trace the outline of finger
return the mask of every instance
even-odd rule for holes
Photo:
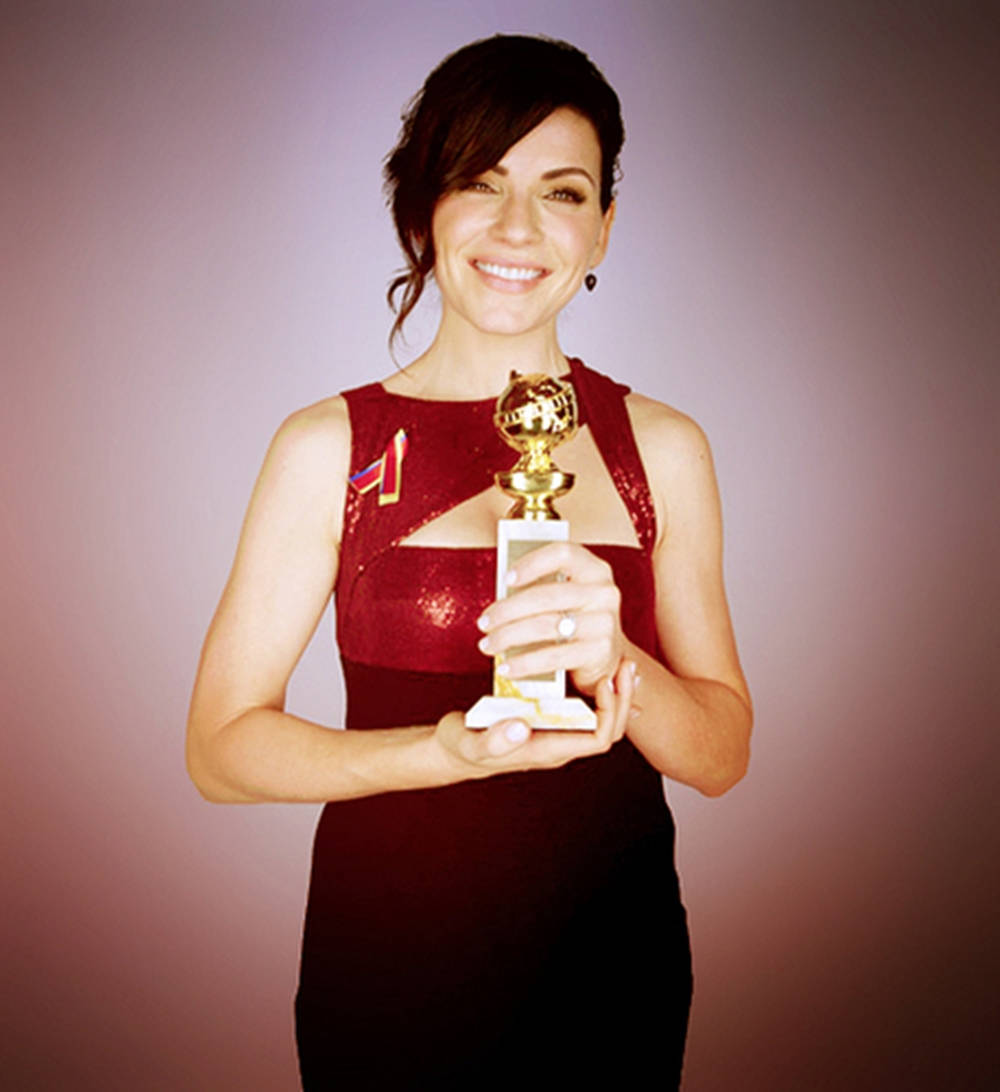
[[[488,728],[483,741],[487,755],[496,758],[509,754],[523,746],[531,738],[531,729],[523,720],[511,719],[498,722]]]
[[[526,649],[508,657],[496,668],[500,674],[515,679],[547,674],[559,670],[577,672],[584,670],[591,681],[607,673],[608,669],[600,667],[611,659],[609,642],[600,639],[572,641],[563,643],[546,644]]]
[[[617,738],[616,733],[619,708],[619,700],[611,676],[606,676],[597,683],[594,694],[597,716],[597,725],[595,733],[595,747],[600,751],[606,751]]]
[[[512,621],[489,631],[478,643],[479,650],[488,655],[497,655],[511,649],[555,644],[566,645],[571,641],[580,642],[596,642],[603,638],[610,639],[614,629],[614,618],[608,613],[561,611],[554,613],[543,613]]]
[[[634,664],[630,661],[622,660],[614,676],[607,676],[600,680],[595,690],[595,697],[598,714],[598,732],[605,749],[622,738],[626,729],[629,710],[633,693],[634,675]]]
[[[574,731],[532,731],[524,721],[514,719],[497,722],[484,732],[470,734],[481,737],[475,744],[475,753],[469,755],[469,761],[475,763],[485,773],[493,773],[508,769],[550,768],[560,766],[576,758],[605,749],[607,745],[595,746],[594,732]]]
[[[508,587],[523,587],[543,578],[561,574],[567,579],[585,583],[609,580],[611,571],[608,564],[583,547],[571,542],[555,542],[529,552],[509,568],[506,580]]]
[[[455,736],[455,749],[466,764],[473,777],[486,777],[509,770],[557,768],[575,759],[602,752],[608,749],[615,720],[613,713],[605,712],[600,718],[596,731],[534,731],[523,721],[513,718],[497,722],[484,731],[472,731],[464,727],[464,715],[460,713],[443,718],[441,725],[458,729],[446,734]],[[608,684],[601,699],[608,710],[618,709],[613,688]]]
[[[625,734],[635,692],[636,670],[636,665],[632,660],[623,659],[615,678],[615,688],[618,698],[613,735],[615,740],[621,739]]]
[[[596,686],[594,696],[599,730],[607,725],[608,721],[613,719],[616,709],[616,696],[610,677],[604,677]]]
[[[568,582],[535,584],[490,605],[476,623],[483,632],[489,632],[513,621],[541,614],[576,614],[584,612],[606,612],[614,617],[618,615],[620,604],[620,592],[614,584],[584,584]]]
[[[459,741],[459,750],[463,758],[470,763],[479,764],[508,755],[522,747],[528,742],[531,736],[531,730],[525,722],[516,718],[498,721],[484,731],[465,729]]]

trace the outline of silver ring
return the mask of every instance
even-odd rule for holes
[[[575,635],[577,628],[577,622],[575,616],[569,612],[562,612],[556,627],[557,633],[560,641],[568,641]]]

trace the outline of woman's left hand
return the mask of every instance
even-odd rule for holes
[[[510,568],[508,580],[510,591],[506,597],[491,604],[478,621],[485,634],[478,647],[489,656],[504,655],[499,670],[513,680],[564,668],[580,691],[591,696],[600,680],[614,674],[628,646],[620,625],[620,594],[608,564],[583,547],[569,542],[555,542],[531,551]]]

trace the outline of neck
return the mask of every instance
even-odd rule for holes
[[[566,372],[566,358],[559,347],[554,322],[544,328],[515,335],[485,333],[461,322],[450,321],[444,316],[434,341],[429,349],[388,382],[391,388],[418,396],[460,400],[483,399],[498,396],[508,383],[511,369],[523,374],[536,373],[556,375]]]

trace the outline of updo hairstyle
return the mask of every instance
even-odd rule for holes
[[[386,159],[384,170],[385,192],[407,265],[389,285],[388,302],[396,315],[389,341],[394,341],[419,299],[436,260],[431,227],[434,208],[441,197],[467,184],[499,163],[508,150],[557,109],[568,106],[593,124],[601,149],[600,204],[605,212],[610,205],[619,173],[618,157],[625,137],[618,96],[585,53],[565,42],[542,37],[499,35],[471,43],[447,57],[432,73],[406,109],[398,142]],[[396,295],[403,291],[397,313]]]

